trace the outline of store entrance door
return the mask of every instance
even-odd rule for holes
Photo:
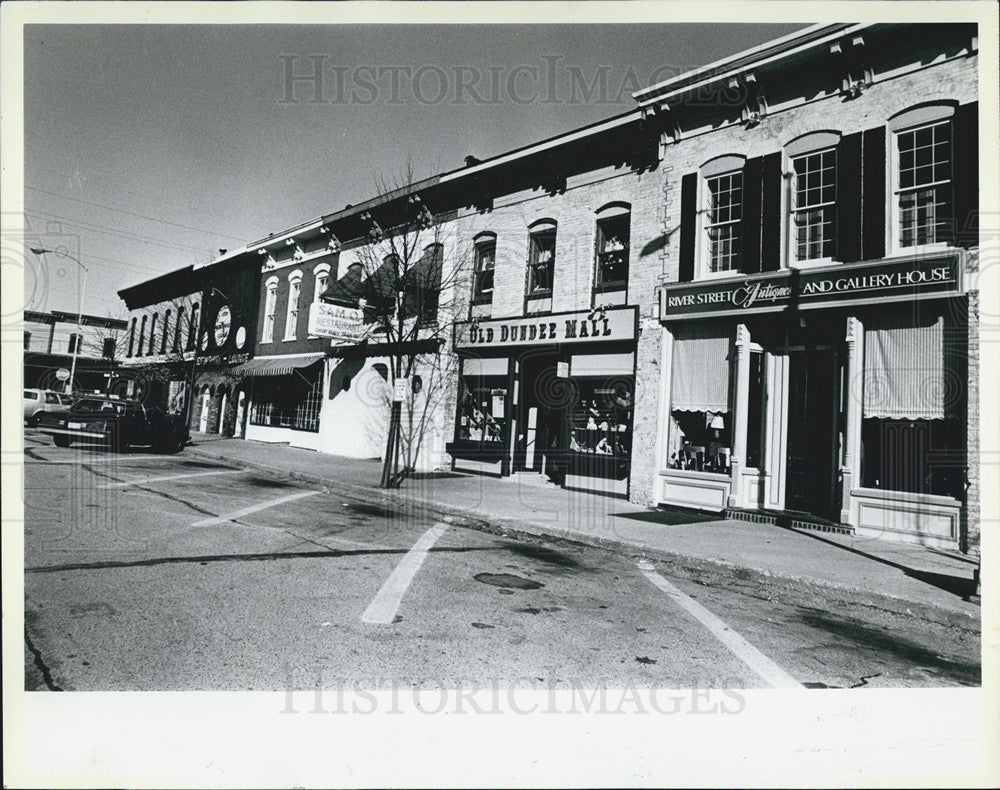
[[[836,357],[832,349],[808,349],[789,351],[788,430],[786,465],[785,507],[788,510],[804,512],[824,518],[831,518],[834,487],[834,460],[836,429],[836,396],[837,392]]]
[[[559,355],[552,353],[531,352],[522,357],[520,365],[517,428],[514,470],[552,473],[554,452],[560,446],[562,418],[561,390],[556,379],[556,363]]]

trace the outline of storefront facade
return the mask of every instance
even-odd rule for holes
[[[978,125],[975,27],[937,26],[932,36],[918,26],[909,29],[906,47],[891,26],[829,26],[796,43],[794,56],[757,62],[749,55],[708,76],[694,73],[636,95],[649,112],[667,112],[675,123],[674,139],[663,154],[674,172],[666,187],[666,218],[678,231],[658,297],[663,342],[654,501],[757,519],[766,518],[962,551],[978,551],[977,397]],[[732,101],[714,103],[697,100],[712,92],[732,92]]]
[[[455,440],[447,446],[455,469],[482,472],[502,477],[521,472],[543,475],[567,487],[594,490],[627,497],[630,476],[638,309],[631,306],[462,323],[456,328],[455,347],[460,359]]]

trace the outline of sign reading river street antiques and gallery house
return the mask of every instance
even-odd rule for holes
[[[783,310],[788,308],[807,309],[835,304],[847,305],[952,296],[962,293],[964,262],[959,251],[945,254],[858,265],[833,264],[827,267],[795,270],[714,280],[666,285],[660,289],[660,320],[697,318]]]
[[[615,308],[598,308],[588,311],[475,321],[459,324],[455,330],[455,348],[487,348],[538,345],[552,345],[564,343],[587,343],[617,341],[635,341],[637,334],[637,308],[631,306]]]

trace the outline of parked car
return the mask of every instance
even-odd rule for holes
[[[80,399],[64,414],[42,414],[37,427],[41,432],[52,435],[56,446],[67,447],[75,440],[101,441],[114,451],[122,451],[133,445],[150,445],[155,449],[167,452],[177,452],[182,449],[188,438],[184,417],[180,415],[168,415],[159,407],[138,402],[122,400],[110,397],[91,396]]]
[[[63,413],[67,412],[72,401],[71,396],[48,390],[28,388],[23,390],[24,420],[29,427],[34,427],[37,423],[40,416],[45,413]]]

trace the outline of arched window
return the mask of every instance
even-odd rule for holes
[[[837,216],[838,148],[842,135],[835,131],[817,131],[799,137],[787,145],[785,150],[792,175],[790,201],[790,260],[798,262],[832,260],[836,257]]]
[[[162,354],[166,353],[170,323],[170,320],[172,311],[168,309],[165,313],[160,346],[160,353]]]
[[[147,353],[149,355],[155,354],[156,348],[156,334],[158,318],[158,314],[154,313],[151,320],[150,327],[149,343]]]
[[[270,277],[266,283],[266,293],[262,342],[267,343],[273,342],[276,307],[278,278],[276,277]]]
[[[134,316],[130,323],[128,350],[127,357],[133,357],[135,334],[137,320]]]
[[[477,235],[474,240],[475,251],[474,256],[473,289],[472,299],[474,304],[487,304],[492,303],[493,295],[497,237],[495,233],[487,231]]]
[[[529,252],[527,290],[527,297],[551,297],[553,281],[556,251],[556,237],[557,223],[553,220],[538,220],[529,227]]]
[[[299,303],[301,288],[302,272],[299,270],[295,270],[288,275],[289,287],[284,340],[294,340],[296,337],[299,309]]]
[[[140,329],[136,353],[136,356],[142,356],[144,353],[144,346],[146,334],[147,316],[143,315],[141,320]]]
[[[739,155],[724,155],[711,160],[701,168],[704,189],[700,215],[703,220],[703,235],[704,255],[700,257],[704,265],[703,274],[717,274],[740,270],[742,261],[743,171],[746,164],[746,157]]]
[[[314,288],[313,301],[318,302],[322,293],[326,290],[329,283],[330,272],[331,268],[329,264],[321,263],[314,268]]]
[[[595,294],[599,293],[625,291],[627,283],[629,267],[630,233],[630,207],[628,203],[617,202],[608,204],[598,210],[596,225],[596,253]]]
[[[173,342],[173,350],[175,353],[180,351],[182,326],[184,320],[185,308],[182,304],[178,309]]]
[[[199,316],[199,303],[193,303],[188,331],[187,346],[188,350],[192,350],[196,348]]]

